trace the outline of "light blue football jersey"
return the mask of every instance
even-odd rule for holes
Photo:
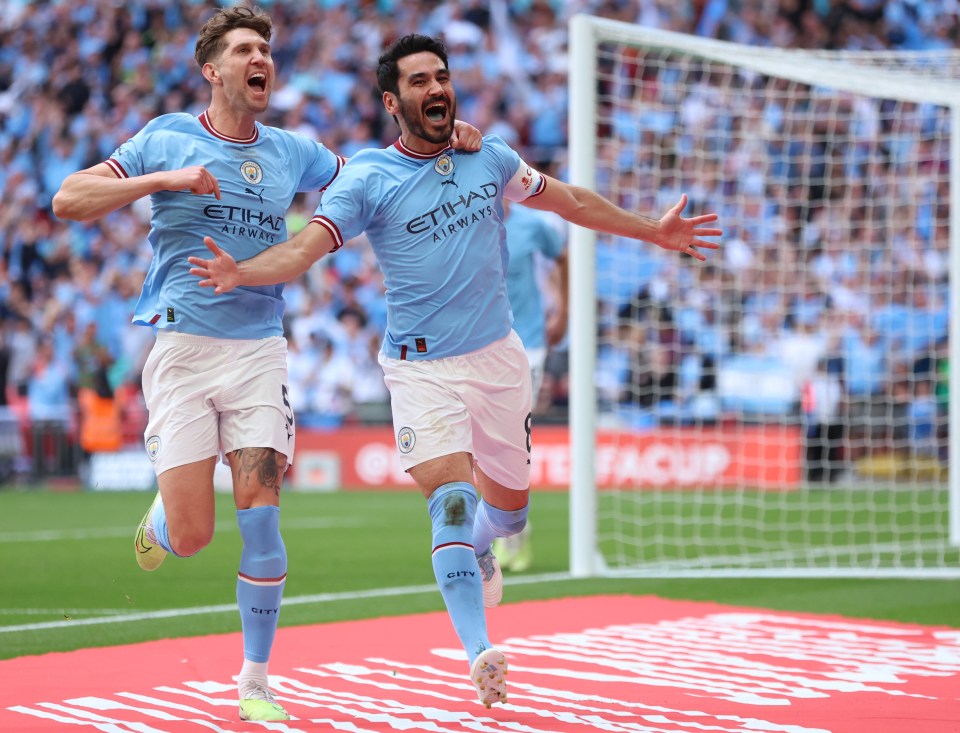
[[[521,199],[541,192],[545,183],[541,176],[524,165],[518,154],[497,136],[484,136],[481,151],[471,153],[448,149],[430,156],[412,152],[399,142],[388,148],[358,151],[324,195],[313,221],[327,227],[338,246],[365,231],[384,275],[386,289],[387,325],[382,350],[387,357],[409,359],[434,359],[464,354],[478,350],[507,335],[513,322],[505,281],[508,260],[501,200],[509,183],[511,198]]]
[[[133,323],[186,333],[236,339],[255,339],[282,335],[283,286],[241,287],[217,296],[211,288],[199,288],[198,279],[189,272],[188,256],[210,257],[202,238],[208,235],[239,262],[287,239],[285,216],[296,192],[323,190],[337,175],[344,161],[322,145],[301,135],[258,124],[253,135],[244,141],[219,134],[205,117],[179,113],[159,116],[118,148],[106,163],[121,178],[203,165],[219,182],[221,196],[192,194],[188,191],[162,191],[151,195],[151,230],[148,237],[154,253],[134,314]]]
[[[505,222],[509,259],[507,278],[508,293],[514,316],[514,327],[527,349],[543,348],[547,346],[545,334],[545,317],[543,300],[538,280],[537,252],[553,261],[564,251],[564,241],[560,234],[541,212],[521,206],[511,206]]]

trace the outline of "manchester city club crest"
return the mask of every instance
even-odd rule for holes
[[[451,155],[444,153],[438,157],[435,163],[435,171],[441,175],[448,176],[454,171],[454,163]]]
[[[397,440],[399,451],[405,454],[412,452],[416,442],[416,437],[414,431],[408,427],[404,427],[397,433]]]
[[[242,174],[245,181],[250,184],[257,184],[261,182],[263,177],[263,171],[259,164],[254,161],[248,160],[241,163],[240,168]]]
[[[145,441],[146,452],[151,462],[156,461],[157,458],[160,451],[161,443],[159,436],[153,435]]]

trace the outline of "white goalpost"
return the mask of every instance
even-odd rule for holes
[[[649,246],[572,227],[570,241],[570,569],[573,576],[748,577],[960,577],[960,470],[960,415],[949,398],[959,393],[960,330],[960,243],[960,52],[824,52],[751,47],[577,14],[570,22],[570,180],[642,214],[659,216],[685,193],[690,197],[685,216],[717,211],[725,235],[703,263]]]

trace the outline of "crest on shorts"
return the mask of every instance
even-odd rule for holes
[[[240,170],[245,181],[250,184],[257,184],[261,182],[263,177],[263,172],[261,167],[256,161],[248,160],[240,164]]]
[[[146,450],[148,457],[151,462],[155,462],[160,451],[161,443],[159,436],[153,435],[146,440],[145,443]]]
[[[448,153],[444,153],[437,158],[434,168],[436,172],[445,176],[450,175],[454,169],[454,163],[452,158]]]
[[[400,452],[406,454],[412,451],[416,442],[416,437],[414,431],[408,427],[404,427],[397,433],[397,441]]]

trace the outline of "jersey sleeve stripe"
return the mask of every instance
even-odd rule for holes
[[[128,173],[122,167],[119,162],[112,158],[105,161],[105,163],[113,172],[117,177],[125,179],[129,177]]]
[[[336,170],[330,180],[322,187],[319,190],[321,193],[327,189],[333,182],[337,177],[345,164],[346,164],[347,160],[344,156],[336,156],[337,162],[337,166]]]
[[[325,217],[317,215],[311,219],[311,223],[316,223],[324,227],[330,233],[333,238],[335,243],[333,248],[329,251],[331,253],[335,252],[343,246],[343,238],[339,230],[334,223]]]

